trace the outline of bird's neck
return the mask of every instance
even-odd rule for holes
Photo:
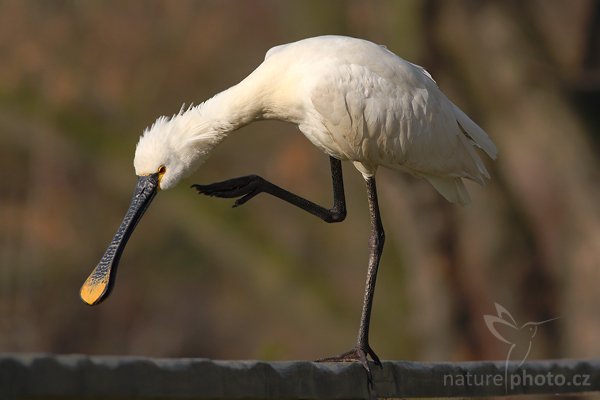
[[[185,136],[193,138],[211,137],[219,141],[224,138],[230,133],[259,118],[261,113],[259,105],[253,104],[243,97],[238,95],[240,91],[237,85],[218,94],[202,103],[183,112],[178,115],[173,117],[172,122],[178,119],[189,122],[181,125],[186,129]]]
[[[161,117],[147,131],[143,136],[154,137],[164,137],[164,140],[172,143],[172,148],[177,148],[187,154],[179,157],[189,158],[193,160],[204,159],[212,149],[232,132],[254,121],[264,119],[276,119],[298,123],[297,112],[300,108],[296,106],[290,106],[290,93],[289,86],[283,85],[281,81],[281,76],[273,76],[273,72],[263,64],[241,82],[218,94],[198,105],[184,110],[170,118]]]
[[[239,83],[216,95],[195,107],[175,117],[189,118],[196,122],[189,125],[196,130],[191,135],[205,135],[214,136],[222,139],[232,132],[254,121],[264,119],[275,119],[298,123],[298,105],[291,101],[293,90],[289,90],[289,79],[285,79],[283,73],[274,74],[269,65],[262,64],[247,77]]]

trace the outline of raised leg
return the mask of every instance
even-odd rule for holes
[[[205,185],[195,184],[191,186],[201,194],[224,198],[233,198],[240,197],[234,202],[234,207],[240,206],[260,193],[268,193],[302,209],[312,214],[329,223],[340,222],[344,220],[346,216],[346,208],[341,161],[330,156],[330,162],[333,186],[333,204],[332,208],[326,208],[286,190],[272,183],[257,175],[252,175],[235,178],[226,181]]]
[[[368,363],[368,355],[372,358],[376,365],[381,366],[381,362],[376,354],[371,348],[369,344],[369,330],[371,313],[375,288],[377,272],[385,240],[385,235],[379,210],[376,187],[376,183],[374,177],[366,178],[366,182],[371,223],[371,231],[369,241],[369,261],[363,305],[358,335],[357,345],[355,349],[335,357],[331,357],[318,360],[323,362],[348,361],[360,361],[367,371],[369,382],[372,383],[371,372]]]

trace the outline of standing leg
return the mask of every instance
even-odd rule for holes
[[[366,180],[371,224],[371,231],[369,241],[369,262],[363,306],[358,337],[358,347],[364,349],[372,358],[376,364],[381,365],[379,358],[370,347],[368,342],[370,321],[372,307],[378,268],[385,240],[385,235],[381,219],[378,203],[375,178],[371,177]]]
[[[355,361],[360,361],[367,371],[369,382],[372,382],[370,369],[367,357],[370,356],[377,365],[381,366],[381,362],[376,354],[371,348],[369,344],[369,330],[371,313],[375,288],[377,272],[385,240],[385,235],[380,215],[377,196],[375,177],[368,177],[366,181],[371,224],[371,231],[369,239],[369,261],[363,305],[359,329],[357,345],[355,349],[335,357],[330,357],[318,360],[322,362]]]

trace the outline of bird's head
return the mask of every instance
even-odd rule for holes
[[[203,129],[203,123],[197,108],[190,108],[185,112],[181,112],[171,118],[163,117],[158,118],[152,126],[146,129],[140,138],[135,151],[134,164],[136,176],[146,176],[158,173],[159,187],[162,191],[173,187],[183,178],[187,176],[206,160],[209,153],[219,140],[218,136],[211,131]]]
[[[203,129],[202,119],[197,115],[198,108],[191,108],[171,118],[161,117],[141,135],[135,152],[134,165],[138,180],[128,210],[114,237],[100,261],[82,286],[80,294],[83,301],[90,305],[98,304],[108,296],[113,287],[119,260],[126,243],[136,226],[158,191],[173,187],[184,177],[192,172],[206,159],[210,151],[219,140],[212,130]]]

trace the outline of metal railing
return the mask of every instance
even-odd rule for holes
[[[600,360],[556,360],[528,361],[521,365],[499,361],[426,363],[398,361],[385,361],[382,368],[373,366],[373,388],[369,387],[364,369],[358,363],[317,363],[305,361],[274,362],[256,361],[220,361],[182,358],[174,359],[135,357],[35,354],[0,354],[0,399],[42,398],[63,399],[168,399],[343,399],[430,397],[463,397],[600,392]]]

